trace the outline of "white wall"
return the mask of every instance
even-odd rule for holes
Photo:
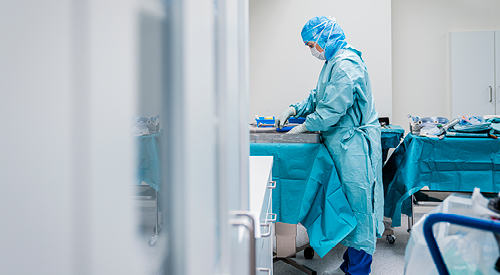
[[[450,51],[450,38],[449,33],[455,31],[477,31],[500,30],[500,17],[498,13],[500,9],[500,1],[490,0],[459,1],[455,0],[422,0],[418,1],[406,0],[392,1],[393,95],[393,123],[403,126],[408,132],[407,114],[422,116],[438,116],[451,117],[451,106]]]
[[[300,33],[305,23],[314,16],[333,16],[344,30],[347,42],[362,51],[371,79],[376,102],[376,106],[380,116],[392,116],[391,43],[391,0],[380,1],[364,0],[349,1],[333,0],[311,0],[307,1],[295,0],[250,0],[250,121],[254,121],[254,115],[267,116],[277,116],[290,105],[307,97],[309,91],[315,87],[323,62],[313,57],[307,47],[303,44]]]

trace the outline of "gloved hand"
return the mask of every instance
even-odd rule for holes
[[[282,129],[290,116],[294,116],[296,113],[295,109],[294,107],[290,107],[287,109],[280,115],[275,120],[275,128],[277,128]]]
[[[288,130],[287,134],[297,134],[307,132],[308,130],[305,125],[305,123],[304,123],[302,124],[301,124],[293,128],[289,131]]]

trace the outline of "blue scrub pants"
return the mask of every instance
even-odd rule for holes
[[[347,274],[354,275],[365,275],[369,274],[371,270],[372,256],[364,251],[363,250],[359,251],[351,247],[348,247],[343,256],[344,261],[339,268]]]

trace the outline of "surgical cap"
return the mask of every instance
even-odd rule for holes
[[[347,44],[344,33],[340,26],[336,23],[335,19],[331,19],[323,16],[321,17],[315,17],[309,20],[302,29],[301,34],[304,43],[311,42],[316,42],[321,48],[325,50],[325,56],[327,60],[331,59],[339,49],[343,48]]]

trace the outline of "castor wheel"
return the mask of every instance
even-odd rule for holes
[[[314,249],[311,247],[306,247],[304,251],[304,255],[305,259],[313,259],[314,257]]]
[[[158,236],[154,236],[153,238],[152,236],[148,244],[152,247],[155,246],[156,243],[158,239]]]
[[[396,240],[396,237],[393,235],[388,235],[386,236],[386,240],[387,240],[389,244],[394,244]]]

